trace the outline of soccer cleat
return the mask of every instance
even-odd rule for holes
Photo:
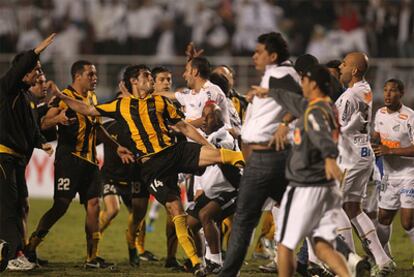
[[[17,258],[9,260],[8,263],[7,269],[10,271],[28,271],[34,269],[36,266],[36,264],[32,263],[22,254],[20,254]]]
[[[371,267],[370,263],[365,259],[354,253],[350,253],[348,257],[348,261],[347,261],[351,274],[352,277],[361,277],[366,276],[367,272],[369,274]]]
[[[93,259],[85,262],[84,267],[87,269],[105,269],[107,268],[113,270],[115,269],[115,267],[114,263],[106,262],[103,258],[99,257],[97,257]]]
[[[264,265],[259,266],[259,268],[262,272],[269,273],[275,273],[279,272],[277,270],[277,265],[275,261],[273,259],[271,262],[265,265]]]
[[[212,261],[208,259],[205,259],[206,263],[205,270],[204,268],[204,272],[206,275],[213,274],[219,274],[222,269],[222,265],[219,264]]]
[[[205,271],[205,267],[200,263],[196,264],[192,269],[193,273],[194,276],[198,277],[202,277],[207,276],[206,272]]]
[[[133,249],[128,248],[129,260],[129,264],[133,267],[139,267],[140,263],[140,258],[137,253],[137,249],[135,248],[131,248]]]
[[[392,260],[391,260],[380,266],[376,265],[371,269],[371,277],[383,277],[388,275],[392,273],[396,270],[396,263]]]
[[[145,253],[139,254],[139,256],[140,260],[147,261],[159,261],[159,259],[151,252],[146,250],[146,251],[143,252]]]
[[[269,255],[267,253],[263,252],[253,252],[253,258],[256,259],[261,259],[266,260],[270,259]]]
[[[263,247],[264,252],[269,258],[273,260],[275,256],[275,244],[274,240],[270,240],[265,237],[262,237],[260,240]]]
[[[307,265],[299,262],[297,262],[296,270],[299,275],[303,277],[310,277],[312,276],[308,273],[308,269]]]
[[[175,271],[185,272],[186,271],[183,265],[182,265],[178,262],[176,258],[167,258],[164,266],[165,268],[169,268]]]
[[[322,264],[318,264],[310,262],[310,264],[308,270],[309,274],[312,276],[317,275],[315,276],[324,277],[335,277],[335,274],[334,274]]]
[[[0,240],[0,272],[3,272],[7,267],[8,263],[8,259],[9,249],[10,249],[9,245],[6,241],[2,240]]]

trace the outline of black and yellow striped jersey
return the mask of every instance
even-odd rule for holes
[[[243,96],[238,93],[233,89],[234,90],[230,91],[230,98],[239,116],[242,123],[244,122],[245,114],[247,107],[248,103],[244,96]]]
[[[149,95],[143,99],[139,99],[133,96],[116,99],[107,103],[95,106],[101,115],[116,119],[128,133],[129,139],[128,145],[126,145],[137,157],[141,157],[157,153],[166,148],[173,145],[174,141],[169,132],[168,127],[169,124],[175,124],[183,118],[182,113],[174,106],[170,100],[165,97],[157,95]]]
[[[74,123],[67,125],[58,125],[58,142],[56,152],[56,161],[63,155],[72,154],[78,157],[86,160],[97,165],[96,148],[96,135],[97,127],[100,122],[100,118],[82,115],[72,110],[61,100],[58,100],[51,105],[60,109],[67,109],[66,116],[71,119],[75,117]],[[94,91],[89,91],[86,97],[85,97],[78,93],[70,86],[61,92],[70,97],[81,101],[90,105],[97,105],[97,98]]]

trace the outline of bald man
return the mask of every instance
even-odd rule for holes
[[[381,245],[374,225],[370,218],[361,210],[361,204],[370,175],[373,169],[373,152],[370,143],[370,134],[369,130],[372,116],[372,92],[369,84],[365,81],[364,77],[368,69],[368,57],[363,53],[357,52],[347,54],[340,66],[340,80],[347,88],[345,92],[339,97],[335,104],[337,105],[339,122],[341,127],[341,136],[338,144],[339,152],[338,163],[345,176],[341,184],[341,188],[343,191],[343,210],[346,213],[340,213],[340,225],[337,232],[342,236],[353,251],[355,251],[355,247],[352,236],[352,225],[356,229],[364,247],[368,253],[372,255],[375,260],[376,265],[373,270],[383,275],[387,274],[395,270],[395,264],[387,255]]]

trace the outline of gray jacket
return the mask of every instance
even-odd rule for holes
[[[331,185],[334,183],[326,179],[324,159],[328,157],[335,158],[339,155],[336,142],[339,132],[338,126],[334,112],[334,106],[329,97],[308,102],[303,96],[283,89],[271,89],[268,94],[287,111],[298,119],[295,127],[294,136],[294,142],[291,154],[289,158],[286,170],[286,176],[289,181],[291,186],[316,186]]]

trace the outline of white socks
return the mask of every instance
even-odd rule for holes
[[[351,220],[352,223],[356,229],[360,237],[364,244],[365,240],[365,245],[369,250],[375,258],[376,264],[382,265],[389,261],[390,259],[385,252],[380,242],[374,225],[369,217],[363,212]]]
[[[392,229],[392,225],[384,225],[378,222],[377,225],[377,232],[379,240],[386,253],[390,258],[391,256],[391,251],[389,243],[391,237]]]
[[[337,226],[338,226],[337,230],[337,234],[342,237],[350,249],[355,253],[355,246],[353,238],[353,232],[352,234],[353,229],[350,221],[347,215],[343,209],[340,209],[340,212],[338,213],[337,222]]]
[[[221,252],[217,254],[212,254],[210,250],[210,248],[206,241],[206,249],[205,258],[213,262],[218,264],[223,265],[222,255]]]
[[[413,244],[414,242],[414,228],[411,228],[413,229],[406,231],[408,230],[405,231],[411,240]]]

